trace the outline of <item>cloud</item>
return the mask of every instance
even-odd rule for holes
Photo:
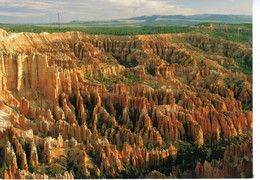
[[[24,11],[29,10],[42,10],[46,9],[51,8],[51,4],[48,3],[43,1],[37,2],[39,1],[25,0],[11,0],[5,1],[1,0],[0,3],[0,7],[10,9],[10,8],[23,9]]]
[[[107,2],[110,2],[110,6],[114,6],[111,8],[116,8],[118,13],[120,13],[122,18],[126,18],[136,16],[141,16],[146,15],[146,16],[158,14],[162,15],[179,14],[190,14],[190,12],[194,9],[190,8],[187,8],[182,5],[178,4],[178,5],[174,2],[176,1],[164,0],[129,0],[125,1],[115,0],[107,0]],[[113,16],[116,17],[116,15]]]
[[[109,2],[126,7],[132,8],[131,7],[147,8],[152,9],[160,7],[162,7],[166,8],[170,6],[170,7],[174,7],[173,3],[168,1],[167,3],[167,1],[153,0],[124,0],[126,1],[118,0],[108,0],[108,2]]]
[[[159,15],[169,15],[176,14],[189,15],[197,13],[201,14],[211,9],[219,9],[220,14],[223,8],[214,7],[213,3],[209,2],[201,3],[206,0],[202,0],[139,0],[67,0],[0,0],[0,16],[5,16],[0,18],[0,22],[10,23],[21,22],[35,23],[40,22],[50,22],[51,19],[56,22],[57,18],[56,10],[59,10],[61,18],[61,22],[66,22],[76,20],[86,21],[95,20],[106,20],[121,19],[139,16]],[[223,4],[227,2],[226,0],[219,0],[218,2]],[[209,4],[213,7],[209,8]],[[238,3],[234,3],[234,6]],[[228,0],[233,1],[235,0]]]
[[[3,16],[17,17],[28,18],[26,17],[39,16],[37,17],[44,15],[44,13],[36,13],[38,14],[34,13],[29,13],[21,12],[23,13],[15,12],[1,12],[0,10],[0,15]]]
[[[115,0],[107,0],[110,2],[124,6],[129,7],[131,7],[139,5],[150,2],[146,0],[129,0],[125,1]]]
[[[141,10],[154,10],[149,13],[153,12],[154,13],[160,9],[164,8],[164,12],[167,12],[168,9],[172,9],[176,7],[173,3],[173,2],[166,1],[154,0],[129,0],[125,1],[117,0],[108,0],[108,2],[110,2],[117,6],[121,6],[121,8],[125,9],[125,10],[133,8]]]

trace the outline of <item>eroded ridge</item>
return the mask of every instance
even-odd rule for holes
[[[252,177],[252,142],[251,138],[252,124],[252,76],[227,68],[226,63],[239,68],[239,62],[252,61],[252,49],[247,45],[213,38],[197,33],[125,36],[90,35],[78,32],[36,34],[32,33],[11,33],[1,30],[0,35],[0,111],[1,125],[0,144],[3,178],[105,178],[154,178],[197,177],[201,178]]]

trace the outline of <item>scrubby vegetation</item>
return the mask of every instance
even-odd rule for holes
[[[226,40],[231,41],[243,43],[250,43],[252,46],[251,41],[252,43],[252,24],[229,24],[211,23],[203,23],[195,26],[197,32],[206,33],[210,35],[210,36],[214,38],[218,38],[220,37]]]
[[[150,34],[171,33],[179,33],[188,32],[192,30],[190,27],[174,26],[155,26],[133,27],[80,27],[62,26],[60,29],[56,26],[48,26],[26,25],[0,25],[0,28],[2,28],[8,31],[15,32],[32,32],[36,33],[47,32],[51,33],[60,32],[77,31],[84,32],[90,34],[99,34],[120,35],[131,35],[146,34]]]
[[[244,43],[250,43],[252,40],[252,24],[231,24],[209,23],[204,23],[194,26],[157,26],[159,25],[154,26],[118,27],[94,27],[78,26],[74,26],[64,25],[59,29],[57,25],[12,25],[4,24],[0,25],[0,27],[7,31],[14,32],[32,32],[36,33],[47,32],[51,33],[60,32],[77,31],[84,32],[90,34],[98,34],[121,35],[130,35],[149,34],[153,34],[176,33],[181,33],[195,31],[209,34],[212,37],[217,38],[221,37],[226,40]]]

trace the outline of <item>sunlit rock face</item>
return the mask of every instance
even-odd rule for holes
[[[29,178],[38,179],[57,178],[61,179],[86,178],[173,178],[180,177],[217,178],[252,177],[252,144],[250,133],[252,129],[252,76],[225,68],[223,62],[235,63],[252,57],[252,49],[243,44],[213,38],[197,33],[125,36],[90,35],[79,32],[55,33],[51,34],[47,33],[36,34],[32,33],[9,33],[2,30],[0,34],[0,115],[1,120],[0,147],[4,156],[1,160],[5,163],[3,178]],[[194,165],[188,165],[186,159],[194,151],[193,156],[202,156]],[[185,148],[192,148],[187,152]],[[223,155],[217,156],[218,152]]]

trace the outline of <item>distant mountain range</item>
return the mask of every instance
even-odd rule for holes
[[[125,20],[142,20],[150,22],[153,21],[172,20],[198,21],[211,22],[252,22],[252,16],[242,15],[227,15],[209,14],[203,14],[199,15],[186,16],[180,15],[160,15],[144,16],[129,18]]]
[[[195,25],[203,23],[229,23],[233,24],[248,23],[252,24],[252,16],[246,15],[233,15],[213,14],[199,14],[195,15],[186,16],[182,15],[161,15],[143,16],[135,17],[124,19],[96,21],[79,21],[77,20],[65,23],[61,23],[61,25],[69,26],[86,27],[131,27],[154,26],[186,26]],[[46,26],[52,25],[57,26],[57,22],[52,23],[17,23],[17,25],[48,25]],[[8,24],[5,23],[1,23],[0,21],[0,26]]]
[[[108,21],[73,21],[69,23],[63,23],[66,25],[74,25],[89,26],[89,27],[93,26],[97,27],[98,26],[102,27],[131,26],[172,26],[176,25],[183,26],[194,25],[202,23],[252,23],[252,16],[244,15],[231,15],[211,14],[203,14],[199,15],[193,15],[189,16],[179,15],[160,15],[144,16],[136,17],[125,19],[114,20]]]

